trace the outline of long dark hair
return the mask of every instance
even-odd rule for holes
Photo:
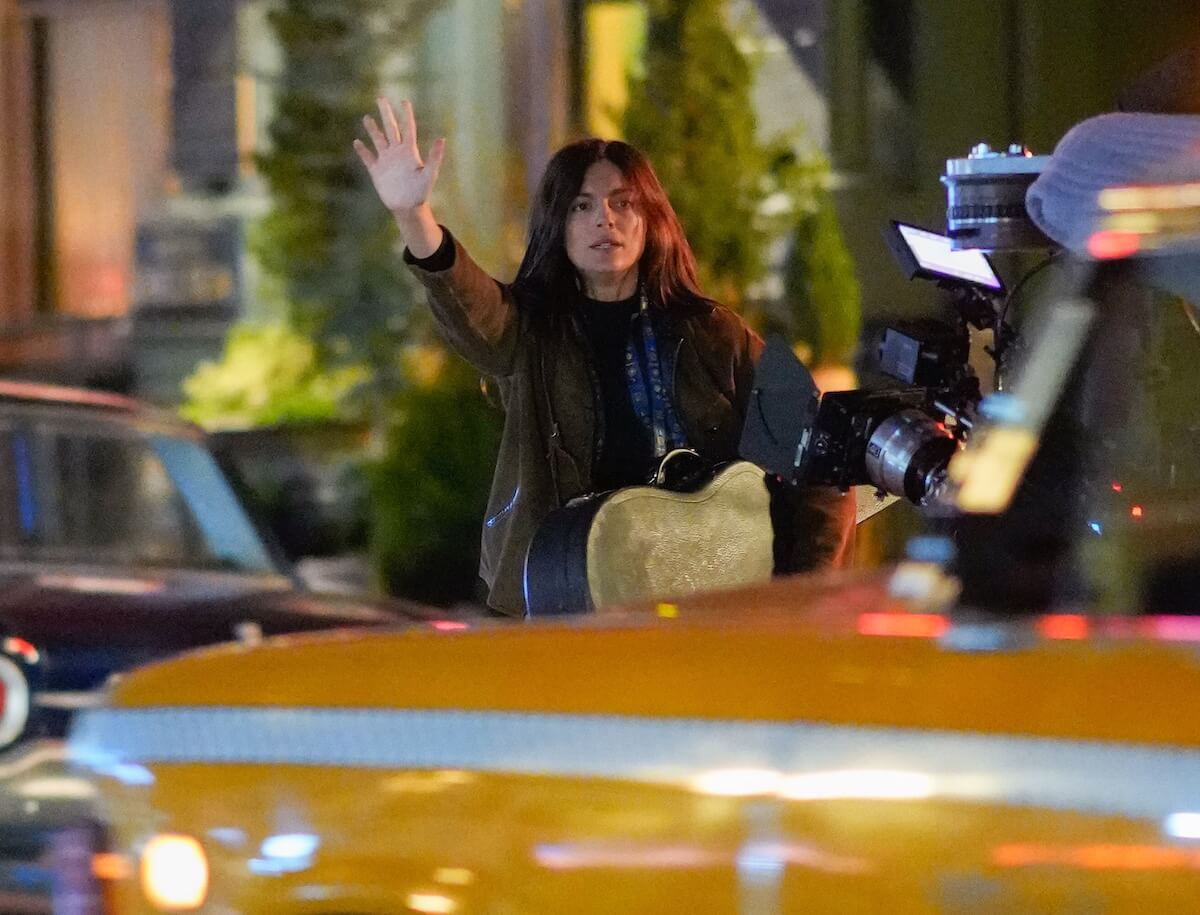
[[[579,290],[577,272],[568,258],[565,243],[566,225],[570,206],[579,193],[589,166],[606,159],[618,168],[634,194],[635,204],[645,223],[645,248],[639,263],[639,281],[652,304],[669,307],[709,301],[699,289],[695,257],[665,191],[646,157],[631,145],[621,141],[590,138],[568,144],[559,150],[548,163],[530,214],[529,241],[514,285],[537,296],[551,308],[562,307]]]

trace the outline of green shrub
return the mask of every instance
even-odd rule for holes
[[[786,332],[793,342],[801,344],[810,354],[809,362],[814,365],[849,365],[857,343],[861,321],[861,291],[830,193],[823,189],[816,192],[813,209],[799,216],[784,273],[787,324]]]
[[[350,395],[370,377],[367,369],[359,364],[330,369],[320,368],[314,341],[281,322],[263,324],[241,323],[230,330],[220,362],[205,361],[182,383],[186,400],[180,412],[187,418],[211,430],[247,428],[292,423],[308,423],[347,418],[353,414]]]
[[[442,605],[473,600],[478,576],[480,531],[500,438],[502,415],[481,396],[478,375],[457,359],[450,358],[432,384],[414,384],[396,397],[394,421],[386,438],[385,455],[369,468],[370,498],[370,539],[373,562],[380,582],[387,592]]]

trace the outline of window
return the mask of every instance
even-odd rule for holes
[[[195,442],[163,435],[146,437],[115,425],[68,428],[57,423],[39,422],[0,427],[0,558],[130,566],[275,571],[256,532],[209,454]]]
[[[42,3],[37,14],[27,17],[31,167],[34,176],[32,244],[37,277],[36,310],[92,319],[119,316],[128,312],[131,298],[135,227],[160,198],[165,177],[170,80],[169,31],[166,15],[152,3],[133,2],[116,4]]]

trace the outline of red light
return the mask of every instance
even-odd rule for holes
[[[24,639],[17,637],[9,637],[4,639],[3,646],[3,650],[7,653],[17,655],[28,663],[33,664],[38,662],[40,656],[36,647],[31,643]]]
[[[1110,231],[1104,231],[1093,234],[1088,241],[1088,253],[1096,259],[1117,259],[1127,257],[1137,253],[1140,247],[1139,237],[1133,233]]]
[[[1121,483],[1114,481],[1111,487],[1114,492],[1119,493],[1123,492],[1123,487]]]
[[[1136,519],[1139,519],[1143,517],[1143,508],[1139,505],[1133,505],[1130,510],[1131,516]]]
[[[1089,630],[1089,620],[1082,615],[1064,614],[1046,616],[1040,619],[1036,625],[1039,632],[1045,637],[1051,639],[1079,640],[1087,637]]]
[[[882,613],[861,613],[858,618],[857,628],[859,633],[865,635],[903,637],[935,638],[942,635],[948,627],[948,622],[944,616],[932,614]]]
[[[469,625],[465,622],[446,620],[436,620],[430,624],[435,630],[442,631],[459,631],[468,629]]]

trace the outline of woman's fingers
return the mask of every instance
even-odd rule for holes
[[[445,138],[438,138],[432,143],[429,153],[429,158],[425,167],[430,171],[430,188],[437,181],[444,155],[445,147],[446,143]]]
[[[363,125],[369,137],[368,142],[355,138],[352,145],[356,153],[368,170],[381,201],[393,212],[408,212],[427,201],[439,174],[445,151],[445,138],[439,138],[430,145],[428,161],[423,164],[416,143],[416,127],[411,103],[404,99],[400,115],[403,132],[397,120],[397,113],[386,99],[380,98],[378,102],[382,126],[370,115],[364,116]]]
[[[359,157],[367,168],[370,169],[374,166],[377,160],[377,156],[371,152],[367,145],[357,138],[353,142],[353,147]]]
[[[408,139],[414,150],[418,149],[416,125],[411,100],[405,99],[401,102],[404,121],[404,134]]]
[[[375,121],[371,116],[368,115],[363,117],[363,123],[366,130],[375,146],[375,151],[377,155],[382,153],[389,145],[388,140]]]
[[[382,123],[390,141],[399,144],[403,142],[403,137],[401,133],[394,109],[386,98],[379,97],[377,101]]]

